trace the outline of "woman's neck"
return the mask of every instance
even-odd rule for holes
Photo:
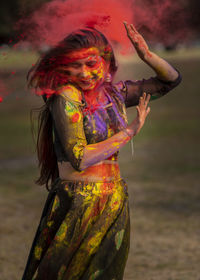
[[[102,88],[97,91],[97,90],[86,91],[84,92],[84,96],[88,106],[99,104],[99,101],[100,103],[103,98],[104,94],[104,92]]]

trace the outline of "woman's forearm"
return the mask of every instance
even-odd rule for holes
[[[107,158],[116,152],[126,144],[132,137],[136,133],[136,129],[135,132],[133,129],[125,128],[125,129],[119,132],[113,136],[103,141],[93,144],[88,145],[84,147],[83,155],[79,168],[80,170],[84,170],[84,169],[97,163]]]
[[[150,111],[150,109],[148,105],[150,99],[150,95],[146,95],[144,92],[142,97],[140,97],[139,105],[136,107],[137,111],[137,116],[128,127],[111,137],[103,141],[98,143],[85,146],[83,151],[83,155],[82,159],[80,163],[79,169],[82,170],[107,158],[113,154],[121,148],[134,136],[138,133],[144,124],[146,118]]]
[[[158,78],[165,81],[175,81],[177,78],[179,74],[178,73],[169,63],[154,53],[148,50],[147,54],[144,56],[143,61],[151,67],[156,73]]]
[[[66,156],[64,160],[69,161],[76,170],[80,171],[101,161],[107,158],[113,154],[126,144],[133,136],[137,134],[143,125],[147,115],[148,115],[149,111],[148,103],[151,95],[146,96],[145,92],[140,98],[138,106],[136,107],[137,111],[137,115],[135,119],[125,128],[111,137],[103,141],[93,144],[87,145],[87,141],[85,136],[83,124],[82,120],[73,122],[70,114],[68,112],[67,108],[67,104],[64,98],[58,95],[55,99],[52,107],[51,108],[52,115],[53,117],[56,135],[58,134],[59,140],[61,144]],[[74,113],[78,114],[77,113],[77,108],[74,107]]]
[[[170,81],[168,82],[174,81],[178,78],[179,74],[178,73],[170,64],[160,57],[154,53],[150,51],[148,46],[145,40],[141,34],[137,31],[133,24],[129,24],[126,22],[124,22],[125,27],[127,32],[127,35],[134,47],[139,57],[153,69],[156,73],[158,78],[165,81]]]

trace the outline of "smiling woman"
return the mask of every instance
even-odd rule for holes
[[[68,81],[74,83],[84,90],[96,90],[101,84],[104,80],[105,76],[108,71],[109,64],[105,62],[105,60],[100,56],[98,48],[90,48],[77,51],[71,53],[70,56],[65,56],[64,61],[68,64],[64,67],[57,70],[65,73],[68,78]]]
[[[130,139],[140,131],[150,110],[148,104],[151,97],[154,99],[165,94],[180,82],[180,76],[176,70],[165,61],[150,51],[143,38],[132,26],[125,23],[127,34],[133,43],[140,57],[155,70],[157,76],[148,80],[134,81],[123,81],[113,84],[114,75],[117,69],[114,54],[111,46],[103,34],[92,28],[78,30],[69,35],[57,46],[44,55],[38,63],[29,73],[29,85],[34,87],[42,93],[45,103],[39,117],[39,127],[37,147],[40,171],[40,176],[36,182],[41,185],[46,184],[49,193],[23,276],[23,280],[92,280],[96,279],[113,280],[122,280],[130,246],[130,223],[127,185],[121,176],[117,160],[119,151]],[[126,107],[136,106],[137,116],[128,126]]]

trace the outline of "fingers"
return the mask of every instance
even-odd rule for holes
[[[150,111],[150,107],[147,107],[148,103],[150,99],[150,94],[146,94],[145,91],[141,97],[140,96],[139,104],[140,105],[136,106],[137,114],[137,116],[133,123],[135,126],[135,120],[138,126],[135,135],[139,132],[142,127],[143,126],[147,116],[148,115]]]
[[[129,24],[125,21],[123,22],[126,29],[127,33],[134,32],[134,33],[138,33],[134,26],[132,25],[134,24]]]
[[[136,29],[133,25],[134,24],[129,25],[131,26],[132,30],[136,33],[138,33]]]
[[[140,107],[138,106],[136,106],[137,113],[138,117],[141,113]]]
[[[144,99],[145,106],[147,106],[150,100],[151,96],[150,94],[147,94],[147,96],[145,92]]]
[[[145,91],[141,97],[140,97],[139,101],[139,105],[142,105],[140,106],[145,105],[146,95]]]
[[[125,28],[128,34],[129,31],[128,29],[127,22],[126,21],[122,22],[124,23]]]
[[[150,107],[148,107],[146,111],[146,115],[148,115],[150,111]]]
[[[152,95],[148,94],[146,100],[147,103],[149,103],[151,96]]]
[[[138,106],[140,110],[141,112],[141,110],[145,111],[149,113],[149,107],[147,107],[150,100],[151,96],[150,94],[146,94],[146,93],[145,91],[141,97],[140,96],[139,102],[139,106]]]
[[[149,103],[151,96],[150,94],[146,94],[146,93],[145,91],[141,97],[140,96],[140,101],[138,101],[146,105]]]

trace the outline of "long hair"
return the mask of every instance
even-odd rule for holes
[[[90,28],[86,28],[75,31],[70,34],[55,47],[46,52],[39,60],[35,66],[30,69],[27,76],[29,87],[35,88],[37,93],[38,89],[40,93],[43,97],[45,104],[39,112],[38,125],[37,148],[38,162],[39,160],[40,175],[36,182],[37,184],[41,185],[45,184],[48,190],[49,188],[49,183],[52,183],[58,175],[58,169],[53,140],[53,123],[51,114],[49,108],[50,103],[53,102],[54,96],[58,87],[67,83],[66,73],[56,70],[61,66],[63,67],[67,65],[64,58],[73,51],[91,47],[96,47],[99,51],[101,57],[110,64],[109,68],[109,72],[113,78],[117,70],[116,62],[112,47],[104,35],[96,29]]]

